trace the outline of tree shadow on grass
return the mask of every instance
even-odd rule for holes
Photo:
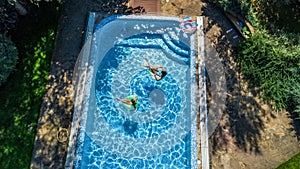
[[[16,28],[11,30],[8,33],[13,41],[16,45],[19,52],[18,57],[18,62],[16,70],[11,75],[8,81],[0,90],[0,104],[2,105],[0,111],[1,116],[0,125],[1,130],[0,139],[1,143],[0,152],[0,168],[28,168],[30,163],[31,154],[33,147],[33,142],[36,131],[36,125],[42,101],[42,97],[45,91],[46,77],[49,71],[54,37],[53,32],[56,26],[55,20],[57,19],[59,13],[54,3],[42,4],[39,8],[35,5],[30,6],[30,13],[25,16],[20,16],[20,20]]]

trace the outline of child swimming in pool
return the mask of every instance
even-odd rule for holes
[[[116,98],[116,100],[120,101],[125,104],[129,106],[132,106],[134,111],[137,107],[138,100],[138,96],[134,96],[134,98],[132,94],[132,96],[129,96],[123,99],[119,98]]]
[[[167,75],[166,69],[162,66],[152,66],[147,58],[144,60],[146,60],[148,65],[143,65],[141,66],[148,67],[156,80],[158,81],[160,80]],[[161,74],[159,74],[159,69],[161,69]]]

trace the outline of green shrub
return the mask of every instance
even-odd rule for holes
[[[259,86],[263,93],[263,95],[267,100],[271,100],[278,109],[286,108],[289,104],[288,101],[291,95],[286,91],[290,91],[293,89],[291,87],[298,83],[300,78],[300,44],[293,44],[290,42],[296,42],[291,39],[288,39],[286,35],[282,34],[281,36],[271,35],[266,31],[262,30],[263,31],[258,31],[248,40],[243,42],[240,47],[237,59],[245,76],[250,82],[252,85]]]
[[[285,1],[279,0],[257,0],[255,1],[258,7],[258,15],[257,15],[261,23],[262,24],[271,31],[273,31],[277,29],[283,29],[287,31],[288,32],[300,33],[299,27],[300,21],[299,19],[300,15],[300,7],[299,0],[283,0]]]
[[[0,33],[4,33],[16,27],[16,24],[18,20],[18,15],[13,5],[12,5],[6,0],[0,0]]]
[[[0,35],[0,86],[5,82],[12,70],[14,70],[15,66],[17,62],[18,54],[17,49],[14,43],[8,38],[5,35],[1,34]]]
[[[210,2],[212,2],[216,4],[220,7],[226,12],[232,12],[236,13],[240,15],[249,21],[252,25],[256,25],[257,21],[256,19],[256,15],[254,7],[251,5],[251,1],[247,0],[210,0]]]
[[[298,1],[299,3],[299,0],[259,0],[255,0],[256,4],[263,5],[263,4],[267,6],[278,6],[287,5],[296,4],[297,2]]]
[[[29,0],[30,2],[34,4],[39,6],[41,3],[45,2],[49,3],[54,2],[52,3],[57,3],[61,4],[64,3],[64,0]]]

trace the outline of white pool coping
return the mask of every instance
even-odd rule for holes
[[[199,96],[200,110],[200,129],[201,135],[200,133],[201,151],[201,161],[202,169],[209,169],[210,164],[209,151],[209,141],[208,130],[207,105],[206,100],[207,102],[206,95],[206,82],[205,55],[205,46],[204,42],[203,21],[203,17],[197,17],[197,21],[198,25],[197,29],[198,49],[198,61],[199,65],[198,69],[199,79],[199,92],[200,98]]]

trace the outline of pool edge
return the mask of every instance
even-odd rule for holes
[[[67,157],[65,165],[65,168],[74,168],[76,160],[74,160],[76,156],[76,152],[75,149],[77,146],[77,142],[79,135],[76,133],[80,130],[79,126],[81,112],[77,112],[77,113],[74,112],[71,129],[70,136],[69,144],[68,149]],[[197,117],[191,116],[191,131],[192,135],[191,140],[191,156],[192,154],[191,161],[191,168],[198,168],[197,165],[197,155],[198,157],[197,150],[197,130],[198,132],[197,125]],[[91,43],[91,38],[93,37],[94,29],[95,18],[97,14],[93,12],[90,12],[86,32],[85,43],[86,41],[85,45]],[[192,71],[191,69],[191,92],[194,92],[194,94],[190,96],[193,97],[192,104],[193,105],[196,105],[197,100],[195,99],[197,98],[196,91],[197,90],[194,82],[196,82],[196,70]],[[134,15],[132,16],[120,16],[123,18],[133,19],[137,17],[142,18],[140,17],[149,18],[149,16]],[[191,59],[191,65],[192,69],[196,69],[196,56],[193,56],[193,59]],[[89,48],[83,48],[82,55],[89,55],[91,49],[90,45]],[[176,21],[180,21],[180,18],[175,17],[163,16],[163,18],[168,18],[168,19],[172,18]],[[195,112],[195,114],[197,114],[196,110],[197,108],[196,106],[192,106],[192,108]],[[193,48],[191,45],[191,50],[197,50],[195,46],[195,44],[194,44]],[[195,36],[193,41],[196,43],[196,41],[197,37]],[[81,61],[81,65],[84,66],[84,61]],[[85,58],[85,61],[89,61],[89,58]],[[78,79],[82,78],[86,78],[84,77],[77,77]],[[76,111],[75,107],[73,111]],[[158,19],[156,20],[160,20],[162,19]],[[199,45],[198,43],[198,47],[199,49]],[[199,32],[198,30],[197,33]],[[191,114],[192,116],[192,111]]]
[[[90,53],[93,33],[94,25],[96,17],[96,13],[94,12],[90,12],[88,16],[88,19],[83,47],[78,57],[74,68],[74,72],[80,72],[84,74],[80,76],[80,73],[74,74],[72,79],[74,87],[78,81],[83,81],[86,79],[85,75],[87,74],[87,70],[85,71],[80,71],[81,68],[87,66],[86,63],[88,62],[89,58],[90,57],[86,58],[83,56],[90,56]],[[79,135],[79,129],[80,131],[79,124],[82,119],[81,114],[82,107],[78,107],[74,104],[74,110],[72,120],[68,145],[67,158],[66,156],[65,168],[74,168],[76,155],[76,152],[75,148],[77,147],[77,143]],[[77,96],[78,91],[79,89],[75,87],[75,92],[74,96]],[[74,98],[74,102],[75,104],[77,98],[76,97]],[[79,101],[83,102],[83,99]]]

